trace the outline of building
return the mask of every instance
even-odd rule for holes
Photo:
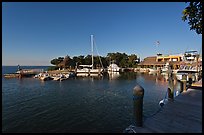
[[[179,68],[182,61],[183,54],[182,56],[182,54],[174,55],[164,55],[160,54],[156,56],[147,57],[141,62],[137,65],[140,66],[142,68],[156,68],[156,69],[164,67],[167,62],[170,64],[173,69],[177,69]]]
[[[182,59],[183,55],[181,54],[177,54],[179,55],[160,55],[156,57],[156,61],[158,62],[162,62],[160,61],[164,62],[168,62],[173,61],[171,62],[176,61],[182,61]]]

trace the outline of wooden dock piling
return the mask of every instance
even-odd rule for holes
[[[140,85],[136,85],[138,86],[134,87],[133,92],[133,98],[134,110],[134,114],[136,122],[136,126],[141,127],[143,123],[143,104],[144,90]]]

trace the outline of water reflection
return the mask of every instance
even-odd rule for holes
[[[109,81],[110,80],[114,80],[119,78],[120,74],[119,72],[108,72]]]

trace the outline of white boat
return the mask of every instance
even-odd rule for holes
[[[161,67],[161,72],[167,72],[169,69],[169,63],[168,61],[162,69]]]
[[[73,73],[65,73],[67,74],[63,73],[61,73],[52,77],[54,79],[52,80],[58,81],[62,81],[67,79],[71,77],[72,75],[73,77]]]
[[[43,73],[40,73],[36,75],[35,74],[34,78],[39,78],[43,76]]]
[[[154,74],[159,72],[158,69],[154,68],[148,68],[149,72],[149,74]]]
[[[121,68],[117,66],[119,65],[113,63],[109,65],[108,68],[108,72],[119,72]]]
[[[38,78],[43,81],[52,80],[53,78],[48,75],[50,74],[44,73],[46,74],[41,74],[43,75]]]
[[[76,73],[77,76],[89,76],[102,75],[103,71],[103,69],[102,68],[94,69],[93,69],[91,65],[79,65],[79,68],[77,68]]]
[[[76,69],[76,76],[90,76],[94,75],[92,76],[98,75],[102,75],[103,73],[103,68],[94,69],[94,64],[93,66],[94,61],[93,56],[93,46],[94,42],[93,39],[93,35],[91,35],[91,39],[92,53],[92,64],[90,65],[79,65],[79,68]]]
[[[197,80],[196,76],[198,76],[199,69],[198,72],[196,68],[197,67],[189,66],[181,66],[181,68],[177,71],[176,76],[177,80],[181,81],[182,80],[182,76],[185,75],[186,75],[186,80],[189,81],[189,74],[191,74],[192,78],[192,80],[193,82]]]
[[[56,81],[60,81],[66,79],[68,79],[62,74],[60,74],[51,78],[54,78],[52,79]]]

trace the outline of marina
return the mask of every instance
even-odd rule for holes
[[[202,133],[202,53],[195,50],[186,50],[182,53],[168,54],[164,54],[160,52],[153,56],[148,56],[142,59],[135,53],[129,55],[123,52],[110,52],[105,56],[100,56],[97,50],[94,35],[90,35],[91,50],[91,54],[75,56],[66,55],[65,57],[58,56],[57,58],[53,58],[49,63],[55,66],[42,67],[30,66],[13,66],[3,66],[2,87],[2,132],[7,133],[42,133],[46,132],[51,133],[92,133],[96,132],[105,133],[196,133]],[[86,42],[82,40],[81,47],[76,47],[86,49]],[[138,52],[147,54],[146,49],[142,48]],[[102,36],[99,43],[104,45],[104,41]],[[161,42],[156,41],[157,48]],[[94,55],[94,46],[97,53],[97,55]],[[86,51],[84,49],[81,53]]]
[[[159,103],[165,97],[169,83],[166,77],[161,74],[156,75],[133,72],[112,72],[99,77],[100,76],[78,77],[76,76],[64,81],[55,82],[54,80],[48,81],[41,81],[32,77],[28,77],[19,79],[17,78],[9,79],[3,78],[3,113],[4,118],[3,123],[3,132],[42,132],[46,131],[63,133],[68,132],[123,132],[132,122],[132,126],[135,123],[132,102],[132,89],[138,84],[143,86],[145,90],[144,103],[144,118],[146,122],[151,115],[155,113],[160,108]],[[174,91],[175,101],[180,96],[181,83],[175,80],[174,85]],[[136,132],[161,132],[158,130],[148,130],[144,128],[140,130],[137,128]],[[12,107],[15,103],[19,109],[20,106],[21,113],[11,113],[17,108]],[[59,75],[63,71],[51,71],[47,73]],[[13,91],[16,86],[16,90],[21,86],[21,90]],[[163,109],[168,106],[169,102],[163,107]],[[48,123],[52,123],[56,126],[53,127]],[[37,125],[29,128],[28,125]],[[13,120],[10,124],[5,122]],[[9,99],[17,99],[15,100],[7,101]],[[14,72],[17,67],[13,67]],[[20,123],[17,122],[20,117]],[[65,71],[62,73],[69,73]],[[8,104],[6,107],[4,103]],[[18,95],[17,97],[12,94]],[[7,114],[10,114],[9,118]],[[63,114],[63,117],[59,116]],[[99,125],[98,121],[101,121]],[[78,128],[80,125],[80,131]],[[12,85],[7,85],[11,83]],[[15,126],[13,125],[19,123]]]
[[[202,133],[202,23],[202,1],[195,2],[173,2],[169,3],[161,2],[154,3],[138,2],[116,2],[90,2],[86,3],[70,2],[63,3],[59,2],[50,3],[32,2],[2,2],[2,9],[2,76],[2,133]]]

